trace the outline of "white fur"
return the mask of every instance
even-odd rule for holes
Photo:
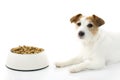
[[[94,35],[90,32],[86,26],[89,22],[85,17],[80,20],[81,24],[82,23],[80,27],[77,30],[77,34],[80,31],[84,31],[85,33],[85,35],[83,39],[79,39],[83,47],[83,49],[80,49],[81,51],[80,55],[70,60],[64,62],[60,62],[56,63],[56,66],[59,67],[63,67],[71,65],[75,65],[70,68],[70,72],[75,73],[73,72],[77,72],[88,69],[100,69],[104,67],[105,67],[106,64],[119,62],[120,60],[120,34],[115,34],[110,32],[106,32],[102,30],[99,29],[96,35]]]

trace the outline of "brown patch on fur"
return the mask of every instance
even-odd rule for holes
[[[105,23],[104,20],[95,15],[94,15],[87,17],[87,21],[88,19],[92,24],[93,22],[93,27],[91,28],[88,29],[93,33],[94,36],[98,31],[98,28],[104,24]]]
[[[91,28],[88,29],[92,32],[93,36],[94,34],[95,36],[98,31],[98,27],[94,26]]]
[[[75,24],[82,16],[82,14],[78,14],[74,16],[70,19],[71,24],[72,23],[74,22]]]

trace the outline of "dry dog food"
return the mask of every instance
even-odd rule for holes
[[[31,46],[27,46],[23,45],[25,46],[21,46],[13,48],[11,50],[12,53],[23,54],[34,54],[39,53],[44,51],[44,49],[43,48],[39,48]]]

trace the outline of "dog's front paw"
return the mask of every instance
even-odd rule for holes
[[[65,65],[65,64],[61,62],[57,62],[56,64],[55,62],[55,66],[59,68],[66,66]]]
[[[75,73],[80,72],[75,68],[71,68],[69,69],[70,73]]]
[[[74,66],[69,69],[70,73],[76,73],[82,71],[84,69],[81,69],[81,68],[77,66]]]

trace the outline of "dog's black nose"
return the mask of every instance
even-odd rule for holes
[[[77,34],[81,37],[82,37],[86,34],[82,31],[81,31]]]

